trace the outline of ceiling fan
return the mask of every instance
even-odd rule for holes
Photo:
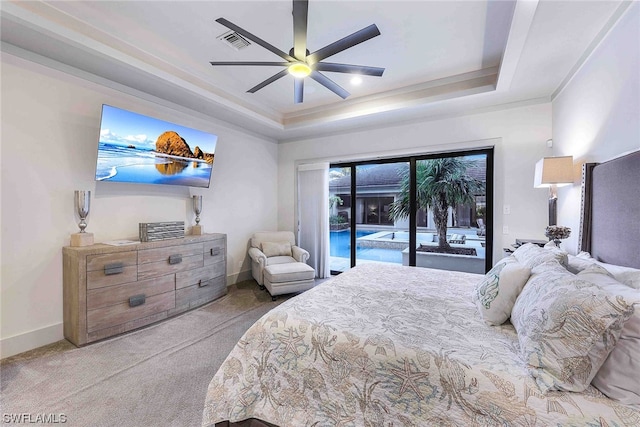
[[[346,90],[324,75],[320,71],[358,74],[381,77],[385,68],[335,63],[321,62],[326,58],[380,35],[378,28],[373,24],[334,42],[312,53],[307,48],[307,30],[308,0],[293,0],[293,15],[294,45],[288,54],[249,32],[223,18],[216,19],[217,22],[270,51],[284,59],[287,62],[209,62],[213,66],[245,65],[254,66],[281,66],[286,68],[255,86],[246,92],[253,93],[290,73],[294,78],[294,103],[303,103],[304,78],[308,76],[338,95],[344,99],[351,95]]]

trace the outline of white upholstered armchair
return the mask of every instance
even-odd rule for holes
[[[250,241],[250,247],[248,253],[252,261],[252,274],[254,278],[262,288],[264,285],[264,268],[271,265],[300,262],[305,264],[309,257],[309,253],[296,245],[294,233],[289,231],[278,231],[276,232],[258,232],[254,234]]]

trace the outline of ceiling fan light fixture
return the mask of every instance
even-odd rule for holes
[[[303,95],[305,91],[304,78],[309,77],[344,100],[349,96],[349,92],[321,72],[330,72],[354,74],[382,77],[385,68],[339,63],[323,62],[323,60],[380,35],[380,31],[376,25],[372,24],[323,47],[312,53],[307,48],[307,34],[308,0],[292,0],[293,9],[292,14],[293,20],[294,44],[288,54],[246,30],[221,17],[214,21],[233,31],[245,40],[256,44],[282,58],[286,62],[244,61],[210,61],[211,66],[245,65],[250,66],[286,67],[280,71],[247,91],[253,93],[289,74],[294,77],[294,100],[296,104],[303,102]],[[353,84],[359,84],[356,80]]]
[[[297,78],[304,78],[310,75],[312,70],[311,69],[306,63],[301,62],[298,62],[294,63],[288,67],[288,72],[293,76]]]

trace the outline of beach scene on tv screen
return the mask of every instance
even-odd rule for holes
[[[101,181],[178,185],[201,187],[208,187],[213,169],[217,136],[212,134],[185,127],[139,114],[106,105],[103,106],[96,172],[96,180]]]

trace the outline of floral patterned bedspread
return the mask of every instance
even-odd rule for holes
[[[512,325],[490,326],[484,324],[471,300],[471,291],[481,275],[391,265],[363,264],[285,302],[265,315],[248,330],[222,365],[210,383],[203,414],[203,426],[210,426],[223,420],[236,421],[255,418],[281,426],[486,426],[640,426],[640,411],[615,403],[590,386],[584,393],[551,392],[542,395],[520,359],[518,339]]]

